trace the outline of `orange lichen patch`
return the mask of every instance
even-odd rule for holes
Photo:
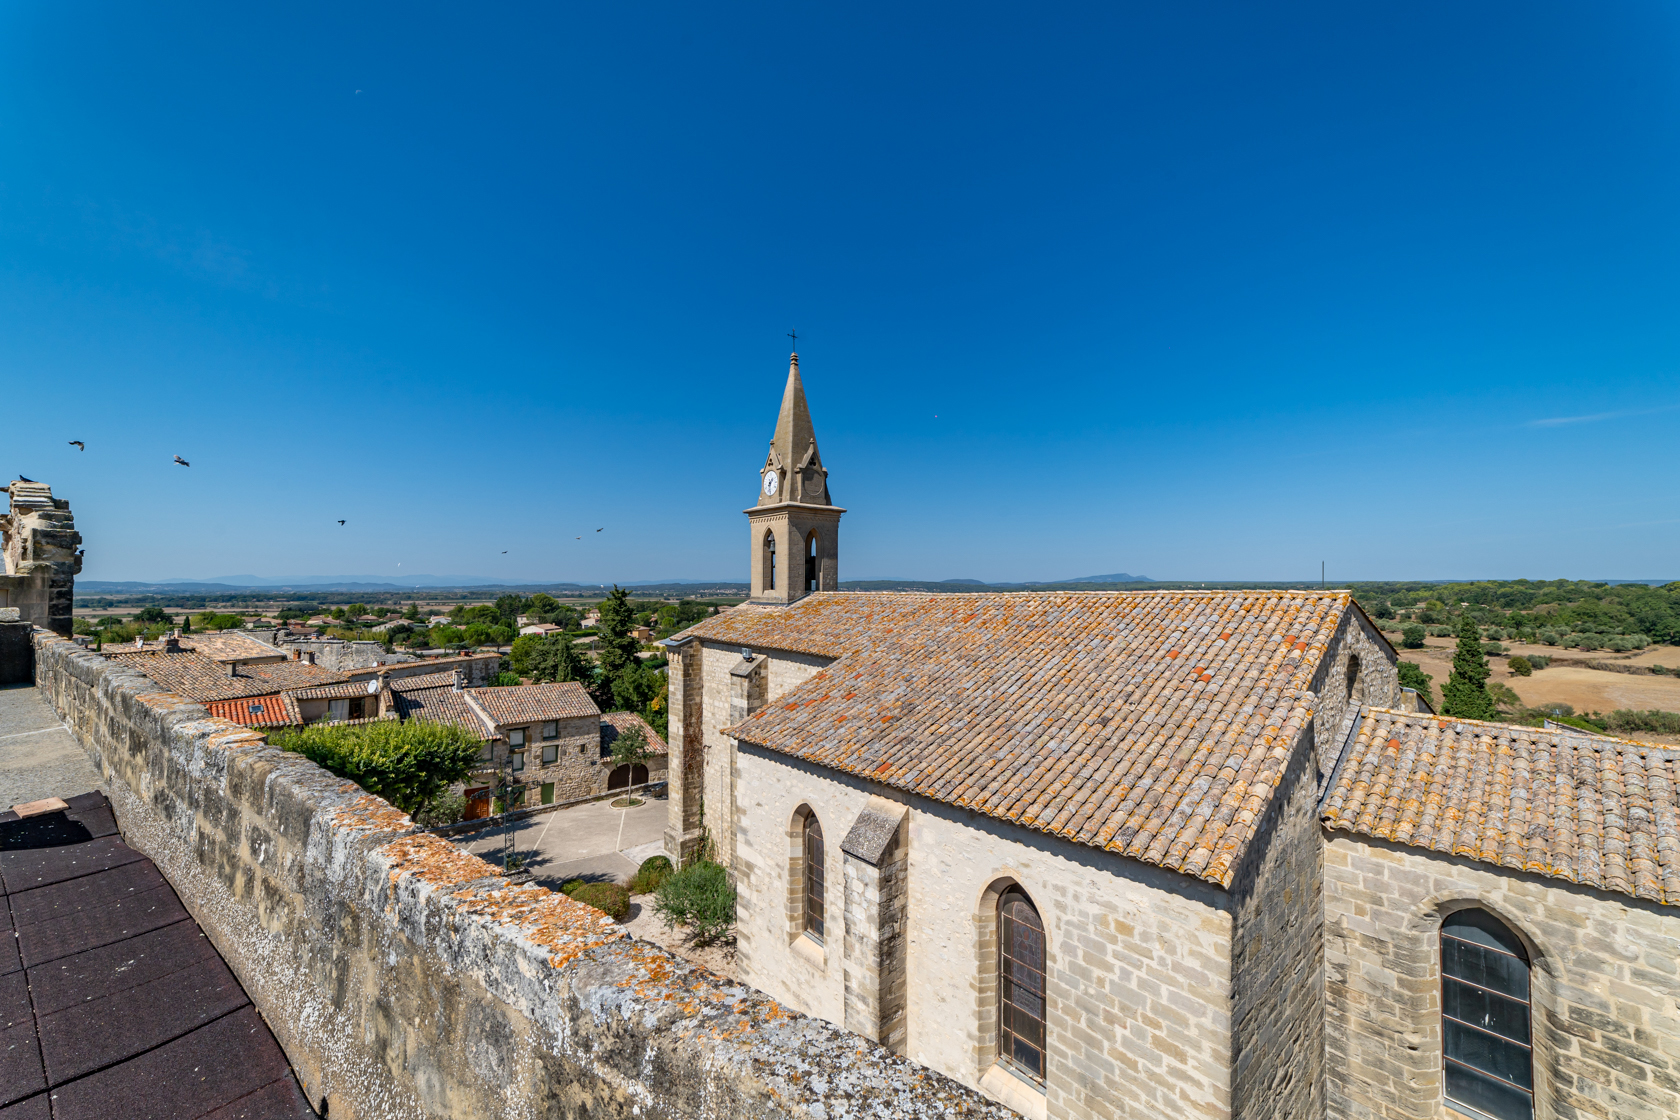
[[[816,593],[784,608],[740,607],[688,632],[707,641],[835,657],[838,661],[726,733],[750,743],[927,796],[1226,884],[1281,782],[1282,768],[1306,724],[1312,678],[1352,601],[1345,592],[1073,592],[963,595]]]
[[[1665,747],[1612,737],[1375,709],[1367,710],[1325,801],[1324,818],[1328,827],[1588,885],[1670,905],[1680,905],[1680,761]]]
[[[340,825],[382,831],[406,831],[414,827],[411,818],[382,799],[369,794],[364,793],[349,805],[340,807],[334,811],[334,822]],[[359,789],[350,782],[345,789]]]

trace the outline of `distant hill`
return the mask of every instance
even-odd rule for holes
[[[1155,582],[1151,577],[1121,573],[1115,574],[1080,577],[1059,581],[1063,583],[1132,583]]]

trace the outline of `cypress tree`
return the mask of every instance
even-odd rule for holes
[[[1442,714],[1462,718],[1489,720],[1497,718],[1497,709],[1486,688],[1490,670],[1483,654],[1479,627],[1466,611],[1461,617],[1457,646],[1450,675],[1442,690]]]

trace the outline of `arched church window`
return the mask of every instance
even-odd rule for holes
[[[814,531],[808,535],[806,543],[805,574],[805,589],[807,593],[816,591],[818,587],[818,533]]]
[[[803,846],[804,886],[804,930],[820,943],[824,939],[824,909],[825,865],[823,836],[819,820],[813,812],[805,817]]]
[[[1349,656],[1346,671],[1346,694],[1349,699],[1353,698],[1358,681],[1360,670],[1360,664],[1358,656]]]
[[[1442,923],[1441,938],[1444,1087],[1448,1102],[1474,1116],[1500,1120],[1533,1120],[1530,962],[1522,943],[1508,927],[1484,910],[1470,909],[1454,912]]]
[[[776,589],[776,549],[774,533],[766,531],[764,545],[765,550],[764,567],[764,590],[768,591]]]
[[[1035,906],[1021,889],[1012,887],[1000,896],[998,904],[999,974],[998,1058],[1033,1080],[1041,1082],[1045,1079],[1046,1011],[1045,995],[1046,945],[1043,925]]]

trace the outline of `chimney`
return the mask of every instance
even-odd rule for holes
[[[315,651],[301,651],[301,658],[305,664],[312,666],[316,664],[315,656]]]
[[[229,663],[229,674],[230,678],[236,678],[238,675],[239,662],[236,660]]]
[[[294,648],[290,652],[290,659],[294,661],[300,660],[300,651]]]
[[[465,674],[462,669],[458,668],[454,670],[454,681],[453,690],[457,692],[462,691],[465,683]]]
[[[164,640],[163,648],[165,653],[180,653],[182,649],[179,638],[179,632],[177,631],[167,636]]]
[[[377,714],[382,716],[391,711],[394,705],[394,696],[391,689],[388,671],[383,671],[378,674],[377,680],[378,690],[378,703]]]

